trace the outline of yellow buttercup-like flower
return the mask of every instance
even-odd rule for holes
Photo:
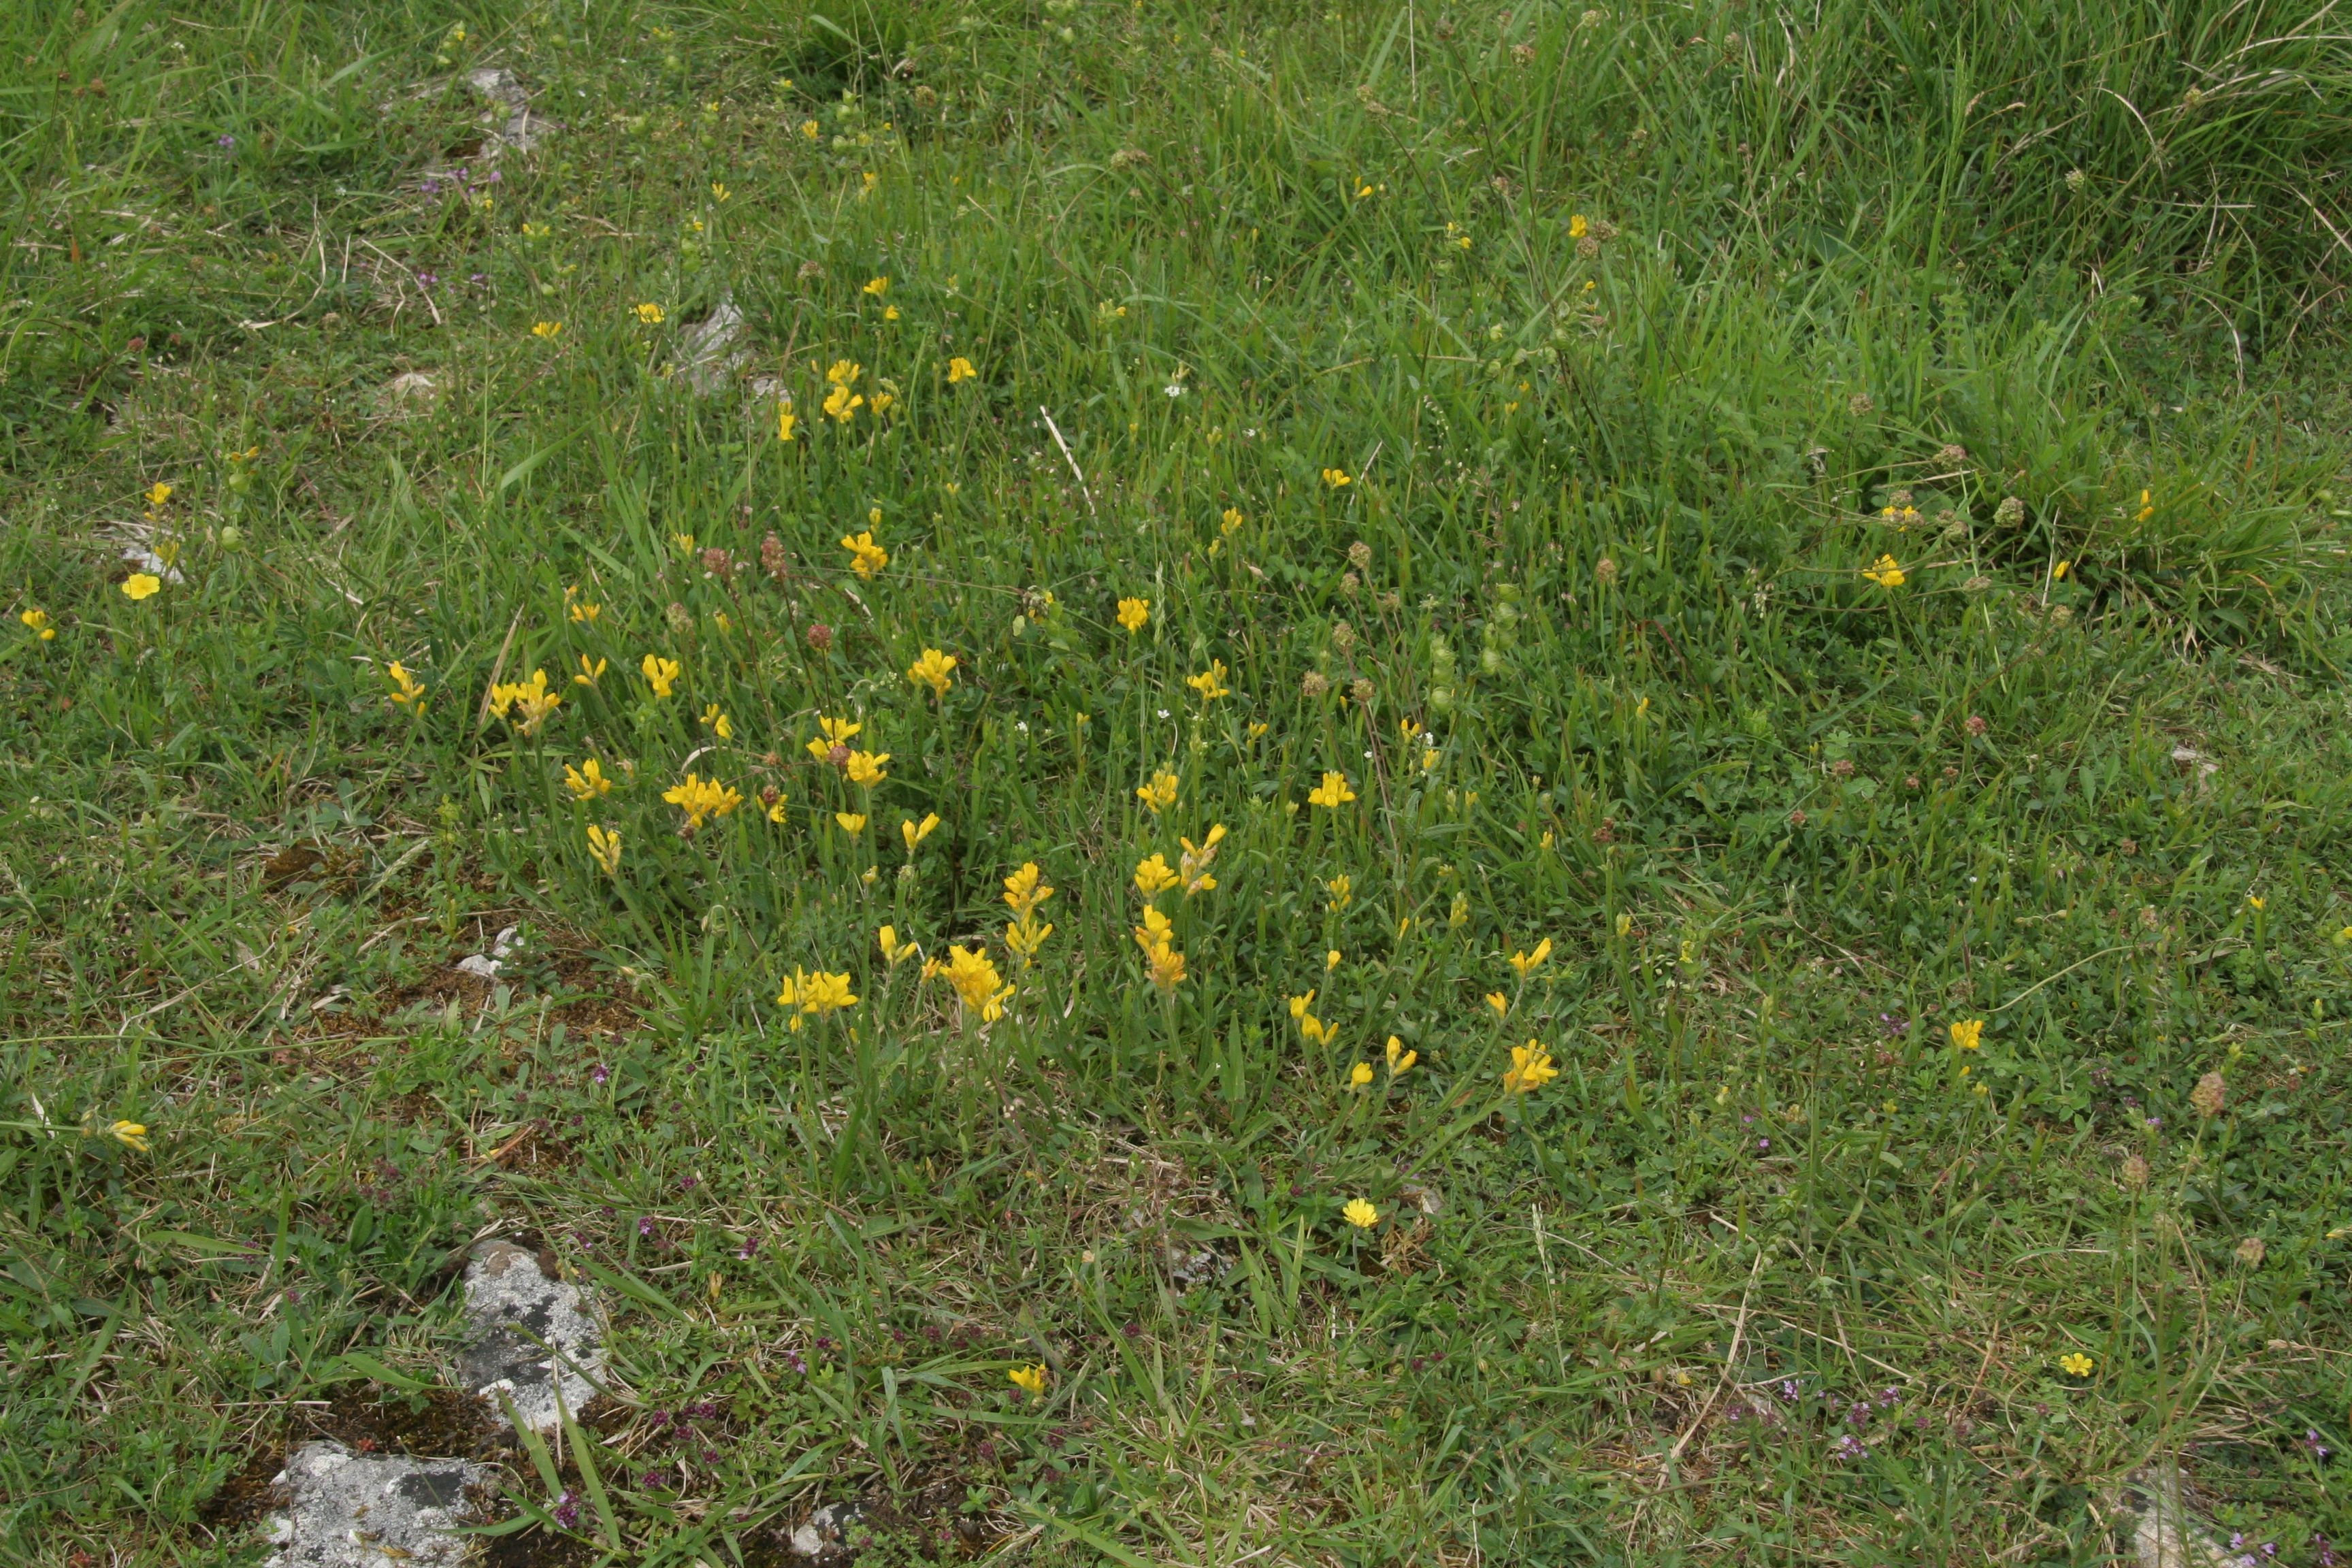
[[[1042,874],[1039,868],[1034,862],[1024,864],[1014,874],[1003,879],[1004,901],[1016,916],[1027,916],[1053,896],[1055,890],[1053,887],[1041,885]]]
[[[575,798],[583,802],[610,793],[614,786],[612,781],[605,776],[597,759],[590,758],[578,770],[568,764],[564,769],[564,784]]]
[[[1215,858],[1220,844],[1228,833],[1223,824],[1213,824],[1202,845],[1196,846],[1189,838],[1180,837],[1181,850],[1180,873],[1185,883],[1185,893],[1188,898],[1201,892],[1214,890],[1219,884],[1208,870]]]
[[[395,661],[388,666],[386,675],[394,684],[394,689],[387,694],[388,700],[421,714],[423,708],[422,699],[427,689],[415,679],[401,662]]]
[[[875,542],[871,531],[867,530],[854,536],[845,535],[840,540],[841,546],[852,552],[851,567],[861,578],[869,580],[888,565],[889,557],[887,551]]]
[[[994,1022],[1003,1016],[1004,1005],[1013,994],[1013,987],[1003,983],[992,962],[980,946],[967,949],[958,944],[950,947],[949,958],[940,972],[956,993],[968,1016],[976,1013],[983,1024]]]
[[[1155,772],[1151,778],[1135,790],[1137,798],[1156,816],[1174,805],[1179,789],[1179,780],[1175,774],[1163,769]]]
[[[1948,1027],[1948,1035],[1956,1048],[1966,1051],[1979,1050],[1985,1025],[1983,1018],[1954,1021]]]
[[[1512,1047],[1513,1066],[1504,1073],[1503,1087],[1507,1093],[1527,1094],[1559,1075],[1549,1053],[1536,1040],[1530,1039],[1526,1046]]]
[[[948,368],[948,378],[950,384],[958,384],[976,377],[978,374],[969,359],[961,356],[955,356],[950,359]]]
[[[2086,1354],[2077,1352],[2060,1357],[2058,1363],[2060,1369],[2068,1375],[2078,1378],[2088,1378],[2095,1370],[2095,1361]]]
[[[1342,1218],[1350,1226],[1360,1229],[1370,1229],[1378,1224],[1380,1215],[1375,1205],[1361,1197],[1349,1201],[1342,1210]]]
[[[698,830],[708,819],[730,814],[742,801],[740,794],[713,779],[706,781],[689,771],[683,782],[664,794],[663,800],[677,806],[687,814],[688,832]]]
[[[586,835],[592,857],[608,876],[616,877],[622,854],[622,838],[618,833],[604,826],[591,824],[587,828]]]
[[[907,672],[911,682],[929,687],[936,697],[943,698],[952,682],[953,673],[959,665],[960,660],[936,648],[926,648]]]
[[[651,685],[656,699],[667,699],[672,695],[673,686],[682,673],[682,667],[678,662],[648,653],[640,662],[641,673]]]
[[[1343,773],[1327,771],[1322,775],[1321,785],[1309,792],[1307,798],[1310,805],[1334,810],[1345,804],[1355,801],[1358,797],[1349,785],[1349,782]]]
[[[1150,601],[1139,597],[1123,597],[1117,604],[1117,617],[1118,624],[1131,635],[1139,632],[1150,620]]]
[[[1036,1364],[1012,1369],[1008,1373],[1009,1381],[1033,1397],[1043,1397],[1047,1379],[1047,1370],[1043,1364]]]
[[[121,591],[134,602],[141,602],[159,592],[162,586],[162,581],[152,574],[142,572],[132,574],[121,584]]]

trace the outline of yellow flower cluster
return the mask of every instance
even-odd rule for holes
[[[528,682],[493,684],[488,699],[488,712],[514,722],[520,734],[534,735],[562,703],[562,695],[550,691],[544,668],[535,670]]]
[[[686,831],[690,834],[700,829],[708,819],[730,815],[741,802],[742,796],[738,792],[713,780],[705,781],[690,771],[683,782],[664,794],[663,800],[679,807],[687,816]]]
[[[1019,957],[1024,969],[1032,964],[1037,952],[1055,929],[1051,923],[1039,923],[1035,918],[1035,910],[1055,894],[1055,889],[1043,884],[1040,869],[1034,863],[1025,863],[1013,875],[1003,879],[1004,901],[1016,918],[1005,930],[1005,945]]]

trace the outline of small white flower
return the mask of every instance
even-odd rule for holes
[[[1016,730],[1020,732],[1025,734],[1029,731],[1029,727],[1025,721],[1016,721]]]
[[[1159,717],[1164,720],[1170,717],[1170,710],[1164,709],[1156,710]]]
[[[1166,395],[1171,399],[1180,398],[1184,393],[1184,389],[1181,384],[1171,382],[1163,389]]]
[[[1369,761],[1374,759],[1374,752],[1368,750],[1364,753],[1365,758]]]

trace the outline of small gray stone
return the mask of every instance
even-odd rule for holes
[[[453,1531],[467,1516],[467,1489],[489,1479],[487,1468],[462,1460],[355,1454],[339,1443],[320,1441],[298,1448],[276,1480],[290,1496],[288,1509],[268,1521],[270,1541],[278,1549],[263,1568],[456,1568],[468,1553],[469,1539]]]
[[[678,372],[697,395],[708,395],[725,388],[750,356],[748,350],[736,346],[745,326],[745,319],[730,294],[723,294],[707,318],[685,328],[679,337]]]
[[[791,1548],[797,1555],[819,1563],[846,1563],[853,1554],[847,1542],[847,1533],[862,1518],[862,1510],[856,1502],[840,1502],[821,1506],[791,1534]]]
[[[2188,1510],[2183,1501],[2177,1467],[2160,1462],[2138,1468],[2108,1494],[2109,1505],[2123,1516],[2123,1532],[2137,1568],[2237,1568],[2237,1561],[2221,1549]]]
[[[477,1248],[465,1278],[467,1315],[475,1329],[473,1342],[457,1359],[462,1384],[505,1412],[500,1394],[512,1403],[515,1418],[534,1431],[556,1427],[563,1411],[576,1414],[597,1391],[594,1381],[604,1365],[601,1331],[578,1288],[544,1275],[535,1254],[509,1241],[492,1239]]]

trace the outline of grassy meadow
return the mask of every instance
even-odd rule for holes
[[[2352,276],[2352,43],[2315,0],[30,0],[0,17],[0,1558],[43,1566],[257,1563],[259,1497],[290,1444],[317,1432],[418,1452],[486,1442],[448,1394],[466,1247],[492,1233],[541,1247],[611,1312],[608,1389],[552,1447],[509,1449],[497,1564],[771,1565],[814,1504],[861,1499],[866,1563],[2105,1563],[2119,1549],[2116,1484],[2156,1463],[2248,1561],[2315,1566],[2352,1543],[2352,724],[2343,279]]]

